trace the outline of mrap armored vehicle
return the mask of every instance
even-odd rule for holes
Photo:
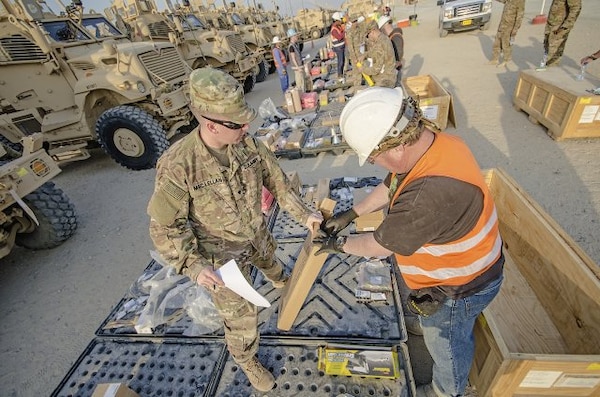
[[[74,207],[62,190],[49,181],[60,172],[58,166],[42,147],[42,136],[39,132],[24,138],[21,147],[23,152],[16,152],[8,146],[0,145],[0,258],[7,256],[16,245],[35,250],[52,248],[57,246],[72,236],[77,227],[77,220]]]
[[[112,20],[114,19],[118,28],[128,32],[130,39],[134,41],[170,42],[176,46],[183,58],[192,69],[208,66],[220,69],[230,74],[243,84],[245,92],[250,92],[253,88],[259,68],[258,63],[263,61],[262,56],[253,53],[243,41],[240,35],[232,31],[219,30],[207,28],[192,12],[188,2],[184,2],[184,6],[174,7],[168,2],[168,8],[163,12],[159,11],[156,4],[153,0],[114,0],[110,8],[105,10],[105,14]]]
[[[187,83],[190,70],[171,43],[133,43],[101,14],[83,12],[83,5],[79,0],[67,6],[64,12],[56,14],[43,1],[29,0],[0,0],[0,138],[12,144],[18,144],[21,138],[36,132],[42,132],[44,145],[50,155],[59,162],[89,158],[89,148],[100,145],[117,163],[134,170],[153,168],[158,158],[169,146],[169,138],[192,122]]]

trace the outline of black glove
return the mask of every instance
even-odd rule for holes
[[[333,236],[337,235],[340,231],[344,230],[354,219],[358,217],[358,215],[352,208],[348,210],[337,214],[328,220],[324,221],[321,225],[321,229],[325,231],[329,235]]]
[[[313,240],[314,243],[321,245],[320,249],[314,255],[319,255],[323,253],[331,254],[330,253],[336,254],[339,253],[344,253],[343,247],[346,242],[347,238],[346,236],[331,236],[326,239],[321,241],[317,240]]]

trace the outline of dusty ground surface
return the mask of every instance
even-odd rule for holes
[[[75,236],[56,249],[38,252],[16,249],[0,262],[0,355],[0,396],[45,396],[52,392],[93,337],[95,331],[130,285],[149,263],[151,244],[147,231],[146,205],[153,188],[154,170],[134,172],[120,167],[100,151],[95,151],[91,159],[64,167],[56,182],[74,202],[79,215],[79,228]],[[453,95],[458,128],[448,130],[466,140],[483,168],[502,167],[581,245],[596,263],[600,262],[600,139],[555,142],[547,136],[543,127],[531,124],[524,113],[515,111],[512,106],[512,98],[519,71],[536,67],[542,55],[543,25],[530,25],[531,19],[540,13],[542,0],[527,0],[525,18],[514,47],[514,64],[502,69],[487,65],[502,6],[496,2],[490,30],[451,34],[444,39],[438,38],[437,27],[438,8],[433,0],[426,0],[417,6],[419,26],[405,29],[406,53],[405,76],[434,74]],[[305,184],[313,184],[323,177],[354,176],[383,176],[382,170],[369,166],[358,168],[356,157],[350,154],[336,156],[322,152],[318,157],[280,161],[285,170],[297,170]],[[576,75],[580,58],[597,50],[600,39],[600,2],[588,0],[569,38],[561,67]],[[273,74],[247,97],[256,108],[269,95],[278,103],[282,101],[277,76]],[[600,60],[589,66],[587,78],[600,85]],[[406,18],[413,10],[412,6],[396,6],[395,17]],[[306,47],[313,55],[324,43],[320,40]]]

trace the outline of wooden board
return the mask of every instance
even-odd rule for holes
[[[502,170],[495,169],[485,172],[486,181],[495,200],[506,259],[505,268],[505,280],[498,296],[484,312],[475,325],[476,350],[470,378],[481,396],[600,396],[600,280],[598,276],[598,267],[539,205]]]

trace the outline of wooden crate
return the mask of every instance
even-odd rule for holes
[[[499,294],[478,320],[475,327],[476,349],[470,379],[482,396],[600,396],[600,269],[542,208],[503,171],[496,169],[486,172],[486,181],[495,200],[506,259],[505,280]]]
[[[415,98],[419,98],[419,106],[425,117],[434,122],[444,131],[450,122],[456,127],[452,96],[433,75],[418,75],[402,79],[402,85],[407,94]]]
[[[552,67],[544,71],[527,70],[521,71],[513,97],[513,102],[516,109],[526,112],[529,116],[530,121],[541,124],[546,127],[549,135],[554,139],[558,141],[569,138],[600,137],[600,97],[586,91],[588,89],[593,89],[600,83],[587,75],[585,80],[577,81],[574,75],[560,68]]]

